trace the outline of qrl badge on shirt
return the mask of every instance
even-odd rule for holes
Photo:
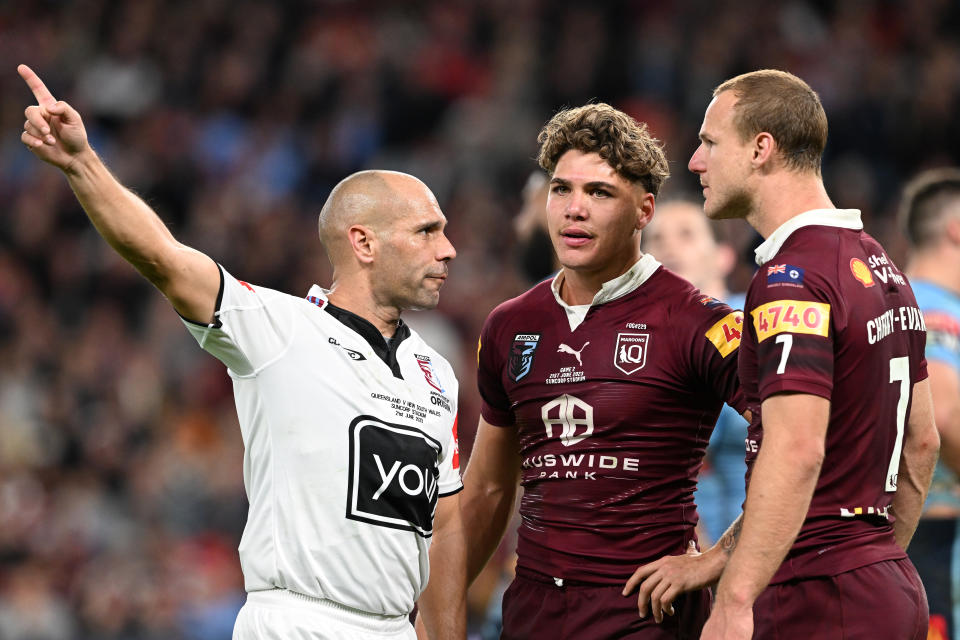
[[[508,366],[508,371],[511,378],[516,382],[528,375],[532,367],[536,348],[539,346],[540,334],[516,334],[511,347]]]
[[[645,366],[650,337],[648,333],[618,333],[614,356],[614,366],[627,375],[631,375]]]

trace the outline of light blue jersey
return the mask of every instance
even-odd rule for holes
[[[923,312],[927,331],[927,339],[925,355],[928,361],[936,360],[946,364],[960,373],[960,296],[935,284],[921,280],[912,281],[913,289],[919,306]],[[955,474],[938,460],[926,504],[926,509],[936,505],[946,505],[960,509],[960,482]]]

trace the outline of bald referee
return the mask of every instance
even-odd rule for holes
[[[304,299],[240,281],[207,256],[177,242],[156,214],[113,177],[89,144],[80,115],[66,103],[55,99],[34,71],[21,64],[18,69],[38,102],[27,108],[22,141],[40,159],[62,170],[93,225],[109,244],[167,297],[201,347],[228,366],[245,447],[243,474],[250,510],[239,550],[248,596],[235,625],[233,639],[412,639],[416,635],[407,618],[418,599],[431,639],[465,638],[465,595],[436,580],[427,588],[430,555],[441,559],[457,572],[465,555],[459,509],[460,482],[456,433],[458,383],[449,364],[400,319],[401,310],[435,308],[455,250],[444,234],[446,221],[431,191],[415,177],[394,172],[366,171],[348,177],[336,186],[320,214],[319,234],[335,272],[330,290],[314,286]]]

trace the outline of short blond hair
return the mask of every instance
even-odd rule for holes
[[[794,75],[780,70],[764,69],[740,75],[722,83],[713,92],[714,97],[731,90],[737,98],[734,108],[734,125],[745,142],[763,131],[772,135],[788,167],[799,170],[807,170],[820,174],[821,160],[826,145],[828,128],[826,115],[818,95],[806,82]]]
[[[540,166],[552,176],[559,158],[571,148],[586,153],[597,153],[622,177],[633,183],[640,183],[646,191],[656,196],[669,174],[668,163],[661,143],[651,135],[646,124],[638,122],[625,113],[605,103],[597,103],[560,111],[541,129],[537,139],[540,144],[538,159]]]

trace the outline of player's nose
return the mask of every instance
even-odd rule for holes
[[[573,192],[568,199],[565,213],[568,218],[581,219],[587,216],[586,195],[578,192]]]
[[[447,262],[456,257],[457,253],[455,248],[451,242],[444,233],[441,233],[439,237],[439,244],[437,252],[437,260]]]
[[[705,163],[703,157],[703,144],[701,143],[691,157],[688,163],[688,170],[696,174],[700,174],[706,171]]]

